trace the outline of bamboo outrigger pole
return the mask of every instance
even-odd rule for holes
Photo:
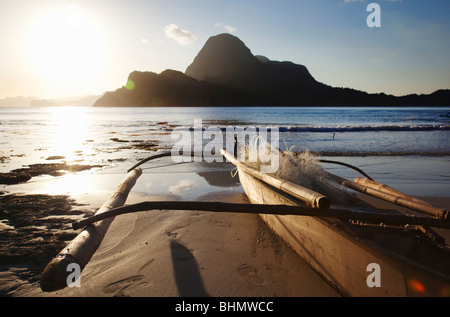
[[[421,204],[429,206],[433,206],[429,203],[412,196],[406,194],[392,188],[384,184],[371,180],[367,178],[357,177],[355,177],[354,182],[374,189],[383,192],[396,196],[397,196],[414,201]]]
[[[445,209],[438,208],[430,205],[415,201],[409,198],[402,196],[397,195],[392,192],[381,191],[355,182],[350,181],[341,177],[331,174],[329,175],[337,180],[336,181],[340,183],[344,186],[360,192],[383,200],[391,203],[417,211],[424,213],[432,217],[445,221],[449,221],[448,215],[448,211]]]
[[[101,243],[108,229],[115,217],[107,218],[97,223],[89,225],[74,238],[57,256],[53,258],[44,270],[41,277],[40,285],[42,290],[48,292],[59,290],[67,287],[67,278],[70,272],[67,271],[68,265],[74,263],[80,265],[80,271],[82,271]],[[123,206],[127,198],[129,193],[139,177],[142,173],[141,169],[137,168],[130,172],[124,181],[118,187],[114,193],[106,203],[97,211],[95,215],[101,214],[115,208]]]
[[[309,189],[293,183],[288,181],[283,180],[275,176],[263,173],[247,165],[240,162],[234,157],[224,149],[221,149],[221,154],[228,160],[237,167],[243,171],[267,184],[272,186],[299,199],[315,208],[322,209],[328,209],[331,203],[327,197],[321,194]]]

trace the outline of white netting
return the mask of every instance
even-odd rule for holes
[[[346,188],[335,182],[332,178],[321,166],[319,162],[320,156],[311,153],[307,150],[303,152],[296,152],[289,150],[282,152],[262,140],[257,139],[251,141],[249,145],[240,149],[238,160],[254,168],[259,170],[262,165],[274,164],[278,165],[273,175],[277,177],[305,187],[327,196],[333,203],[344,204],[349,203],[354,197]]]

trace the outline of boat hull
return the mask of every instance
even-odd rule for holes
[[[364,297],[387,296],[391,297],[400,296],[446,296],[450,290],[449,276],[436,271],[395,253],[385,249],[372,242],[351,233],[343,222],[337,220],[303,216],[260,214],[261,219],[317,272],[343,295]],[[257,204],[275,204],[298,205],[296,200],[266,184],[239,169],[239,176],[241,184],[251,202]]]

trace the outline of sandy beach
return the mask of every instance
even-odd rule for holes
[[[55,292],[42,292],[37,278],[25,279],[26,263],[10,266],[2,265],[0,295],[5,296],[36,297],[109,296],[157,297],[200,296],[225,297],[306,297],[341,296],[329,285],[281,240],[269,230],[257,215],[183,211],[149,211],[118,216],[111,225],[102,243],[82,273],[79,287],[66,288]],[[193,200],[249,203],[229,171],[217,171],[203,172],[201,178],[211,179],[220,176],[215,185],[210,185],[211,181],[198,185],[181,179],[195,179],[199,174],[188,172],[183,174],[147,173],[141,176],[128,198],[127,204],[145,201],[168,200]],[[102,187],[107,190],[90,193],[74,194],[70,196],[78,207],[92,214],[107,200],[116,186],[126,174],[96,175],[103,180]],[[179,188],[174,187],[165,195],[151,195],[142,191],[151,182],[173,177],[180,177]],[[57,179],[21,185],[25,189],[32,193],[31,187],[42,186],[47,182],[63,182],[63,176]],[[217,185],[233,184],[232,190]],[[9,187],[20,193],[20,185]],[[84,215],[75,215],[72,219],[79,219]],[[70,221],[64,229],[69,232]],[[87,174],[79,177],[96,177]]]
[[[252,296],[335,296],[337,293],[323,281],[300,259],[285,245],[269,232],[256,216],[252,215],[218,214],[177,211],[163,211],[161,212],[146,212],[118,217],[114,222],[101,246],[84,271],[81,287],[40,295],[45,296],[148,296],[152,297],[179,296],[187,297],[196,296],[233,297]],[[228,197],[228,201],[240,201],[244,199],[241,195],[233,197]]]

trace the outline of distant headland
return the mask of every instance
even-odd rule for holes
[[[210,37],[184,73],[172,70],[166,70],[160,73],[133,71],[128,78],[127,85],[112,92],[107,92],[93,104],[98,107],[128,106],[137,107],[151,107],[228,106],[450,106],[450,89],[438,90],[430,94],[395,96],[382,93],[373,94],[349,88],[332,87],[316,81],[305,66],[287,62],[272,61],[263,56],[255,56],[240,39],[230,34],[225,33]]]

